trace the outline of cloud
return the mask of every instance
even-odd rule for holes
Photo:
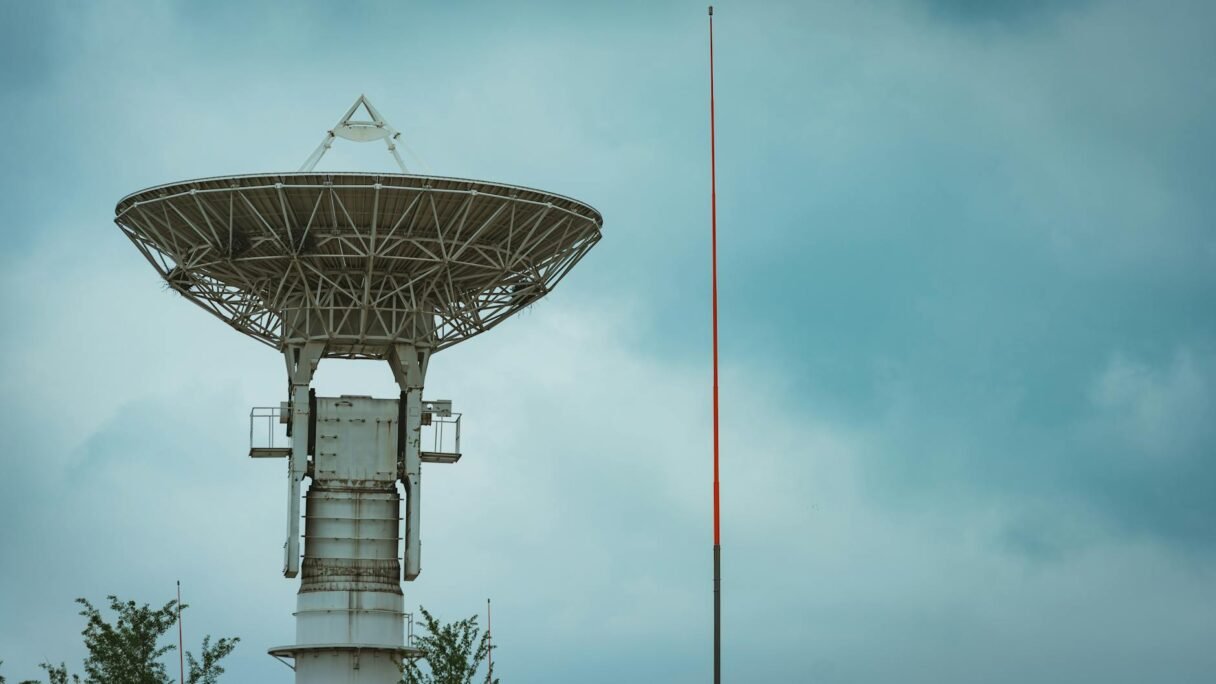
[[[609,299],[573,299],[560,293],[492,333],[435,357],[429,395],[452,397],[465,416],[464,458],[458,465],[428,467],[424,501],[424,571],[420,582],[406,585],[407,600],[453,617],[480,611],[482,596],[493,596],[501,667],[531,681],[616,681],[630,672],[652,673],[673,682],[700,681],[707,675],[703,636],[709,609],[708,445],[704,363],[694,358],[680,365],[656,359],[645,350],[646,330],[618,336],[636,317],[629,304]],[[990,680],[1067,672],[1070,679],[1110,674],[1096,653],[1109,651],[1129,681],[1154,669],[1184,676],[1206,668],[1205,660],[1170,661],[1147,629],[1202,629],[1211,619],[1186,597],[1210,587],[1211,574],[1175,564],[1149,543],[1099,540],[1041,566],[1001,546],[1001,534],[1020,518],[1014,502],[985,506],[945,499],[894,514],[864,477],[875,435],[833,427],[800,405],[784,378],[766,365],[728,363],[724,377],[724,526],[728,673],[780,682],[814,671],[834,681],[889,679],[913,663],[930,678]],[[69,595],[118,591],[143,596],[181,573],[194,606],[190,632],[239,633],[245,641],[231,671],[235,682],[274,677],[278,667],[260,651],[289,637],[293,584],[277,577],[282,521],[279,467],[242,458],[244,398],[239,391],[193,388],[236,383],[240,366],[193,370],[185,390],[127,403],[71,452],[65,474],[72,497],[44,497],[63,481],[46,471],[25,505],[41,518],[17,544],[26,547],[45,537],[79,539],[44,557],[54,574],[31,567],[12,577],[18,583],[54,581],[63,610],[46,610],[39,628],[3,636],[22,654],[73,630]],[[392,382],[382,364],[329,361],[324,392]],[[1168,581],[1173,591],[1133,599],[1147,576]],[[955,644],[955,659],[941,659],[942,643]],[[76,556],[89,559],[87,574],[77,571]],[[1098,619],[1116,609],[1123,620]],[[212,338],[232,333],[216,325]]]
[[[1212,137],[1206,5],[1159,8],[1114,1],[1045,6],[766,3],[718,9],[719,218],[722,289],[724,539],[728,678],[755,681],[1138,681],[1210,679],[1212,488],[1213,320]],[[291,676],[262,651],[290,640],[294,585],[277,576],[283,529],[281,465],[244,459],[247,408],[282,400],[281,360],[165,290],[108,221],[117,198],[175,178],[296,167],[359,92],[366,92],[436,172],[531,184],[588,200],[606,215],[606,237],[558,291],[517,318],[434,359],[427,394],[454,399],[466,419],[462,462],[426,470],[423,576],[406,597],[453,618],[479,611],[492,595],[503,675],[529,681],[704,681],[708,675],[709,549],[707,138],[703,7],[509,5],[469,11],[423,4],[367,6],[365,13],[241,4],[153,8],[113,3],[22,20],[54,49],[21,51],[31,77],[2,89],[13,131],[41,130],[39,112],[58,116],[54,135],[13,137],[0,290],[7,325],[0,329],[0,423],[7,447],[0,487],[0,545],[6,548],[0,633],[10,676],[32,673],[38,659],[79,659],[72,597],[116,592],[158,602],[181,576],[191,604],[186,635],[239,633],[244,639],[228,672],[233,683]],[[397,393],[383,364],[325,362],[316,380],[320,393]],[[384,150],[347,144],[325,158],[336,167],[392,170]]]
[[[970,27],[977,25],[991,24],[1006,27],[1038,26],[1055,18],[1061,13],[1070,11],[1074,12],[1086,8],[1092,4],[1089,0],[1071,0],[1064,2],[1050,2],[1046,0],[980,0],[969,2],[965,0],[926,0],[922,4],[928,8],[934,16],[946,20],[960,23]]]
[[[1216,436],[1210,417],[1214,408],[1213,389],[1216,385],[1216,356],[1180,348],[1169,360],[1156,367],[1115,354],[1090,390],[1095,414],[1082,428],[1078,442],[1093,456],[1088,465],[1095,491],[1123,525],[1142,534],[1157,534],[1187,543],[1188,547],[1212,551],[1209,531],[1216,520],[1216,508],[1209,495],[1216,483],[1216,465],[1209,459]]]
[[[1131,451],[1147,459],[1183,459],[1200,457],[1202,449],[1211,444],[1213,425],[1210,419],[1216,409],[1216,398],[1212,395],[1216,382],[1216,356],[1199,355],[1184,349],[1177,351],[1166,367],[1158,368],[1117,355],[1112,358],[1092,388],[1092,400],[1103,424],[1099,432],[1127,445]]]

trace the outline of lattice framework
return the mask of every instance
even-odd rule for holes
[[[145,190],[123,199],[116,208],[116,222],[172,288],[240,331],[278,349],[317,340],[326,340],[326,357],[385,358],[389,345],[403,341],[438,351],[486,330],[548,293],[600,238],[602,216],[590,206],[568,198],[516,186],[439,177],[390,174],[295,173],[228,177],[188,181]]]

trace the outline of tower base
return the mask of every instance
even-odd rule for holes
[[[294,660],[295,684],[394,684],[401,681],[403,659],[417,658],[424,654],[420,649],[379,644],[317,644],[307,645],[282,646],[269,649],[268,653],[275,658]]]

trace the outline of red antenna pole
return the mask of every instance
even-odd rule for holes
[[[719,387],[718,350],[717,242],[716,217],[716,143],[714,93],[713,26],[713,5],[708,7],[709,23],[710,107],[711,147],[711,240],[712,354],[713,376],[712,396],[713,418],[713,578],[714,634],[713,658],[714,684],[721,684],[721,582],[720,563],[721,557],[720,534],[719,471]]]
[[[181,616],[181,598],[180,579],[177,582],[177,618],[179,629],[179,684],[185,684],[184,671],[184,655],[183,636]]]

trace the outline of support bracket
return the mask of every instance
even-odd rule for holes
[[[399,446],[399,472],[407,497],[402,570],[404,580],[413,581],[420,573],[420,535],[421,461],[420,457],[421,435],[421,413],[422,395],[426,369],[431,350],[406,343],[394,344],[387,358],[401,391],[403,427],[400,433],[404,438]]]
[[[288,459],[288,513],[283,572],[288,579],[296,577],[300,568],[300,521],[301,483],[307,472],[309,454],[312,445],[313,421],[313,408],[310,393],[310,383],[325,349],[325,341],[310,341],[300,346],[290,346],[283,350],[288,373],[289,384],[291,443],[291,453]]]
[[[378,111],[362,93],[336,125],[328,131],[319,146],[300,168],[300,172],[312,172],[320,160],[332,145],[336,137],[340,137],[357,142],[367,142],[379,139],[384,139],[388,151],[392,156],[403,174],[409,174],[408,170],[397,150],[396,144],[400,138],[400,133],[384,120]],[[352,120],[361,105],[371,120]]]

